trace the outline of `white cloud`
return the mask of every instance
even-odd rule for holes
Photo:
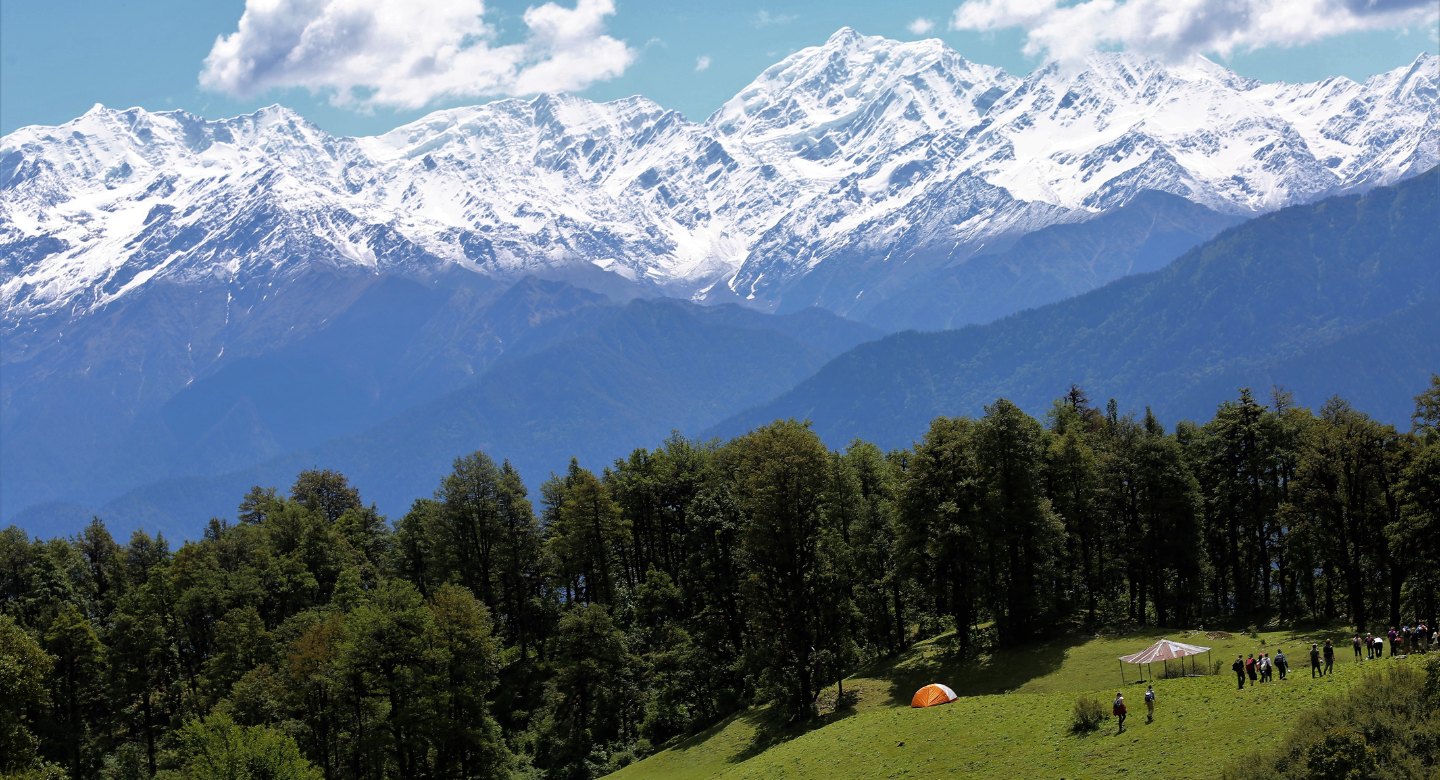
[[[696,62],[695,71],[698,72],[703,71],[709,68],[712,62],[711,57],[707,56],[698,56]]]
[[[914,35],[924,35],[930,32],[934,28],[934,24],[932,20],[923,17],[915,19],[906,28]]]
[[[1351,32],[1402,27],[1437,20],[1436,0],[1124,0],[1086,0],[1062,5],[1061,0],[966,0],[955,12],[950,22],[951,29],[989,31],[1018,26],[1026,31],[1025,53],[1074,62],[1094,51],[1121,47],[1160,59],[1178,61],[1202,53],[1217,53],[1226,58],[1236,51],[1300,45]]]
[[[380,106],[416,110],[440,99],[575,90],[621,75],[637,56],[624,42],[605,34],[605,18],[614,13],[613,0],[579,0],[573,9],[550,2],[527,9],[523,17],[528,33],[522,42],[495,46],[496,29],[484,21],[484,0],[248,0],[236,32],[217,38],[200,75],[201,87],[244,97],[270,89],[301,87],[316,92],[329,91],[334,105],[364,109]]]
[[[752,18],[752,25],[759,28],[775,25],[779,25],[788,23],[797,19],[799,15],[789,14],[780,14],[772,15],[767,11],[761,10]]]

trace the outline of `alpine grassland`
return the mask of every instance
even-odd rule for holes
[[[1355,662],[1344,630],[1273,630],[1254,635],[1148,629],[1086,638],[1072,635],[958,661],[948,646],[949,635],[919,643],[911,651],[844,681],[845,691],[859,695],[854,707],[834,711],[835,687],[822,697],[831,707],[805,729],[777,728],[765,708],[752,709],[611,775],[612,780],[681,780],[923,778],[953,777],[980,778],[1220,778],[1238,763],[1259,764],[1265,753],[1284,749],[1298,726],[1344,708],[1343,701],[1392,670],[1404,670],[1423,680],[1423,656]],[[1201,654],[1198,676],[1181,676],[1177,663],[1142,671],[1127,664],[1123,683],[1118,655],[1133,653],[1162,637],[1212,647],[1210,664]],[[1293,665],[1287,679],[1238,688],[1230,666],[1237,654],[1275,653],[1282,649]],[[1071,712],[1078,697],[1087,694],[1103,701],[1107,717],[1095,732],[1073,731]],[[944,682],[961,695],[954,703],[919,710],[908,706],[912,692],[928,682]],[[1308,647],[1331,637],[1339,651],[1332,675],[1313,679],[1308,665]],[[1130,712],[1122,732],[1108,715],[1115,692],[1123,692]],[[1147,722],[1143,694],[1150,683],[1156,688],[1157,704],[1153,722]]]

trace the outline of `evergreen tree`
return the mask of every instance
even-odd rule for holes
[[[774,702],[789,719],[812,716],[820,690],[835,680],[845,664],[850,638],[845,635],[848,606],[845,589],[841,587],[844,547],[838,528],[839,508],[833,504],[832,458],[817,436],[803,424],[785,420],[757,430],[728,444],[718,455],[721,474],[734,496],[741,520],[740,589],[749,635],[747,641],[748,664],[758,672],[760,695]]]
[[[1055,590],[1058,556],[1064,544],[1064,530],[1045,495],[1042,471],[1047,444],[1046,433],[1039,423],[1011,403],[1002,398],[986,408],[986,414],[974,427],[976,475],[981,491],[981,559],[986,587],[986,602],[1003,640],[1019,639],[1033,634],[1058,606],[1048,598]]]
[[[930,599],[932,613],[952,618],[962,652],[971,650],[973,628],[978,622],[984,584],[984,559],[981,554],[985,530],[980,516],[984,490],[974,449],[974,423],[967,418],[936,418],[908,461],[899,508],[901,560],[910,579],[923,584]]]

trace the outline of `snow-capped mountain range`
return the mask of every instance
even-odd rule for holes
[[[1205,60],[1177,67],[1126,54],[1098,54],[1077,72],[1049,64],[1022,78],[967,60],[937,39],[904,43],[847,30],[770,68],[704,122],[692,122],[639,96],[602,104],[563,94],[443,110],[375,138],[334,137],[279,105],[231,119],[210,121],[184,113],[96,108],[60,127],[24,127],[0,141],[0,295],[4,330],[14,333],[50,316],[77,318],[158,279],[202,286],[274,283],[309,265],[425,278],[458,266],[507,281],[544,268],[588,262],[664,294],[790,310],[818,303],[841,313],[861,311],[896,288],[991,245],[1052,224],[1085,220],[1149,189],[1168,191],[1220,212],[1248,214],[1396,181],[1434,167],[1440,159],[1440,58],[1424,53],[1409,66],[1356,83],[1341,77],[1310,84],[1258,83]]]

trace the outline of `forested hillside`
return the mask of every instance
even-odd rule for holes
[[[1262,400],[1245,390],[1205,421],[1168,430],[1153,417],[1097,407],[1074,385],[1038,420],[1001,398],[976,417],[937,418],[914,447],[887,452],[861,440],[835,452],[801,422],[777,421],[720,444],[672,438],[593,472],[576,462],[533,495],[502,451],[459,457],[429,497],[387,522],[339,472],[306,470],[284,491],[256,485],[238,499],[234,520],[211,519],[202,539],[178,546],[140,530],[118,543],[99,518],[74,537],[43,540],[13,526],[0,534],[0,771],[69,778],[232,777],[216,767],[267,778],[595,778],[750,705],[768,706],[780,723],[813,719],[821,689],[919,640],[952,630],[958,656],[1100,626],[1191,626],[1342,619],[1367,630],[1422,619],[1436,626],[1440,529],[1440,376],[1432,376],[1407,433],[1378,422],[1338,397],[1311,411],[1278,390]]]
[[[1124,276],[1158,270],[1194,246],[1243,221],[1241,217],[1216,212],[1175,195],[1158,191],[1143,191],[1125,205],[1084,222],[1049,226],[1024,236],[1003,251],[984,253],[925,278],[921,283],[893,295],[864,314],[864,320],[892,332],[901,329],[938,330],[992,322],[1010,314],[1082,294]]]
[[[194,539],[209,516],[227,515],[236,495],[256,483],[278,483],[317,463],[325,463],[354,477],[385,512],[399,513],[417,496],[425,495],[456,455],[480,447],[505,452],[536,484],[572,456],[599,462],[662,438],[675,429],[697,431],[792,387],[834,356],[879,332],[815,308],[778,317],[731,305],[704,307],[673,300],[634,300],[624,305],[562,283],[524,280],[495,301],[478,307],[462,292],[410,291],[419,301],[445,301],[440,310],[415,313],[414,322],[394,322],[387,310],[362,312],[367,327],[340,326],[264,357],[241,360],[176,395],[128,441],[92,467],[97,475],[86,491],[119,528],[147,527]],[[16,520],[67,530],[81,527],[93,508],[38,506]],[[122,478],[148,472],[155,476],[128,491]],[[382,286],[409,291],[418,286],[393,280]]]
[[[1440,304],[1440,170],[1433,169],[1414,179],[1361,196],[1338,197],[1261,216],[1226,231],[1157,272],[1122,278],[1094,291],[984,325],[934,333],[901,333],[853,349],[780,398],[716,426],[709,433],[729,437],[775,418],[809,419],[830,446],[839,446],[856,436],[888,446],[908,446],[936,415],[975,414],[994,397],[1005,396],[1034,414],[1044,410],[1056,387],[1075,380],[1101,398],[1116,398],[1126,407],[1148,404],[1166,422],[1205,417],[1215,398],[1245,386],[1289,385],[1303,402],[1317,406],[1334,393],[1365,400],[1371,413],[1391,423],[1406,419],[1410,398],[1440,362],[1440,330],[1433,314]]]

